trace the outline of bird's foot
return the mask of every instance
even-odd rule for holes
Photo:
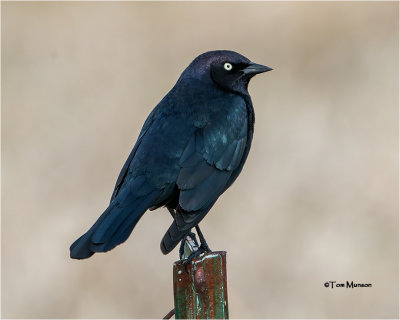
[[[201,245],[198,250],[195,251],[191,253],[188,257],[184,262],[183,265],[184,263],[186,273],[188,273],[188,265],[190,265],[195,258],[199,257],[203,254],[204,255],[205,253],[212,252],[210,251],[208,251]],[[207,249],[209,250],[209,248]]]
[[[179,253],[180,259],[183,260],[187,257],[184,262],[185,267],[185,271],[188,272],[188,265],[191,264],[194,259],[204,254],[212,252],[207,243],[198,225],[197,224],[196,229],[200,242],[200,246],[194,233],[189,232],[181,242]],[[185,247],[187,252],[185,254]]]
[[[204,251],[202,252],[209,253],[213,251],[209,248],[209,247],[207,243],[206,243],[204,239],[202,240],[204,241],[200,241],[200,245],[199,249],[202,250]]]

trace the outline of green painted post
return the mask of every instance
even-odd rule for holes
[[[228,319],[227,277],[226,274],[226,251],[218,251],[205,254],[195,259],[187,267],[187,273],[184,264],[182,260],[175,262],[173,268],[175,315],[175,319]]]

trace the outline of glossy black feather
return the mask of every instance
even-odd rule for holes
[[[176,213],[174,220],[161,242],[161,250],[165,254],[171,251],[188,232],[202,220],[222,193],[232,184],[241,171],[249,151],[253,135],[254,113],[250,97],[247,91],[248,82],[253,75],[246,67],[252,64],[248,59],[232,51],[212,51],[198,56],[184,71],[176,84],[154,109],[145,122],[136,143],[118,177],[109,206],[90,229],[71,245],[70,254],[72,258],[81,259],[88,258],[96,252],[104,252],[110,250],[127,239],[140,218],[147,209],[154,209],[164,205]],[[226,62],[233,63],[232,72],[223,69]]]

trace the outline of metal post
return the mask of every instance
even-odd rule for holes
[[[195,259],[187,267],[186,273],[184,262],[181,260],[174,263],[173,270],[175,317],[177,319],[228,319],[227,277],[226,274],[226,251],[221,251],[217,252],[213,252],[203,255]]]

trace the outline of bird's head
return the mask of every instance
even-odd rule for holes
[[[210,51],[202,54],[193,61],[182,74],[181,78],[196,78],[204,81],[211,82],[215,84],[222,89],[228,91],[247,95],[248,94],[247,90],[250,79],[257,74],[273,70],[266,66],[254,63],[245,57],[233,51],[223,50],[219,50],[217,51]]]

